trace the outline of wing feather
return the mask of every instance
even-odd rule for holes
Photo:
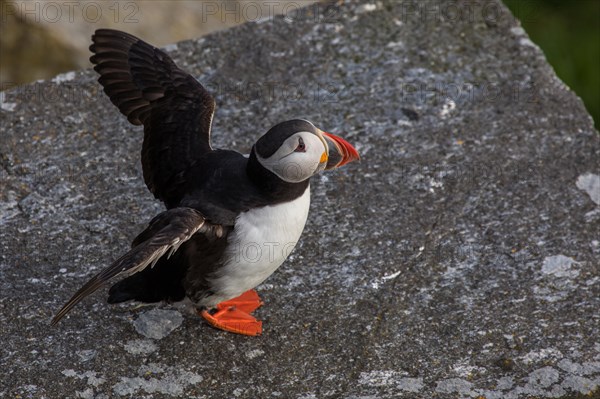
[[[55,325],[78,303],[84,298],[104,286],[114,277],[120,276],[125,277],[140,272],[148,267],[152,267],[164,255],[170,256],[177,251],[180,246],[195,234],[200,233],[215,237],[221,237],[224,229],[219,225],[208,224],[202,214],[193,208],[174,208],[160,214],[152,220],[147,228],[138,237],[144,237],[143,241],[136,239],[134,247],[110,266],[93,277],[73,295],[71,299],[62,307],[52,320],[51,324]]]
[[[93,44],[89,47],[93,54],[90,61],[95,65],[94,69],[100,74],[99,82],[110,99],[128,119],[133,125],[144,125],[144,141],[142,151],[142,164],[145,183],[154,196],[173,207],[181,197],[181,191],[171,183],[173,176],[186,170],[202,155],[212,150],[210,143],[210,134],[215,105],[214,99],[210,94],[195,78],[178,68],[166,53],[134,36],[124,32],[108,29],[98,29],[92,37]]]

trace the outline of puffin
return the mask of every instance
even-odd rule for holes
[[[128,301],[187,303],[212,326],[225,331],[252,336],[262,334],[262,322],[250,314],[263,304],[254,288],[267,279],[286,259],[300,238],[308,216],[310,201],[310,178],[323,171],[338,168],[360,158],[357,150],[343,138],[323,131],[307,120],[299,119],[284,121],[272,127],[256,141],[248,155],[232,150],[212,148],[211,143],[211,128],[216,105],[214,98],[194,77],[180,69],[165,52],[128,33],[110,29],[98,29],[92,36],[90,60],[99,76],[98,81],[109,99],[133,125],[143,125],[144,136],[141,155],[144,182],[154,197],[164,203],[166,210],[156,215],[133,241],[130,250],[92,278],[73,295],[51,320],[54,326],[79,302],[114,279],[122,278],[109,288],[107,303],[114,304]]]

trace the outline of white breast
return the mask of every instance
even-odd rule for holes
[[[202,305],[211,307],[222,301],[236,297],[244,292],[257,286],[267,278],[283,263],[295,246],[301,235],[307,219],[310,203],[310,188],[309,185],[302,196],[290,202],[254,209],[240,214],[236,220],[234,231],[229,236],[228,252],[225,256],[228,261],[211,281],[214,295],[206,299]]]

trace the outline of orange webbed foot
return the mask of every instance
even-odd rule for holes
[[[262,334],[262,322],[253,317],[249,313],[255,310],[263,304],[255,290],[250,290],[239,296],[227,301],[222,302],[217,305],[215,311],[201,310],[200,315],[214,327],[230,332],[252,336],[256,336]]]
[[[263,303],[255,290],[250,290],[245,292],[239,296],[230,300],[219,303],[216,307],[218,309],[224,309],[230,307],[235,307],[243,312],[250,313],[259,308]]]

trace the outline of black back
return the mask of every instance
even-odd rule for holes
[[[222,150],[215,150],[207,154],[182,175],[178,186],[183,187],[185,194],[176,206],[190,207],[199,210],[210,222],[233,226],[239,213],[247,211],[251,209],[290,201],[302,195],[308,186],[308,180],[300,183],[289,183],[282,180],[274,174],[263,167],[256,158],[254,148],[248,159],[236,151]]]

